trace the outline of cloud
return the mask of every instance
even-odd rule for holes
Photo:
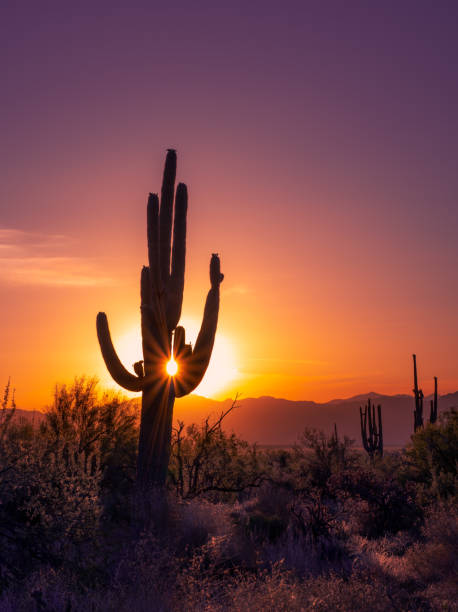
[[[105,285],[112,283],[110,278],[99,275],[92,261],[88,258],[67,255],[69,250],[75,244],[73,239],[59,234],[47,234],[31,232],[8,228],[0,228],[0,282],[17,285],[36,285],[70,287],[87,287]]]
[[[33,257],[33,252],[42,253],[67,247],[75,241],[70,238],[60,234],[47,234],[35,232],[28,232],[21,230],[9,228],[0,228],[0,252],[21,253],[26,253]]]

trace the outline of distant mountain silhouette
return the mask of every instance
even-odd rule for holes
[[[299,434],[308,426],[330,433],[335,422],[340,435],[345,435],[355,440],[357,446],[361,445],[360,430],[359,407],[364,405],[368,398],[382,405],[384,440],[386,446],[401,446],[408,442],[413,432],[414,397],[407,395],[388,396],[372,392],[345,399],[338,399],[323,403],[318,403],[311,401],[293,401],[271,397],[247,398],[238,401],[239,407],[225,418],[225,429],[233,430],[241,437],[251,442],[273,445],[289,445],[296,442]],[[192,395],[177,401],[175,408],[175,418],[183,421],[188,424],[195,422],[200,423],[210,414],[216,415],[231,405],[231,399],[220,402]],[[458,392],[438,397],[439,413],[458,405]],[[424,404],[424,416],[427,423],[429,415],[429,395]]]
[[[386,446],[402,446],[408,442],[413,432],[413,420],[414,400],[413,396],[399,394],[391,396],[371,392],[344,399],[337,399],[322,403],[311,401],[294,401],[267,396],[256,398],[242,398],[237,403],[239,407],[227,416],[224,422],[226,430],[232,430],[243,439],[265,445],[293,445],[305,427],[311,427],[331,433],[335,422],[340,435],[345,435],[355,440],[356,446],[361,446],[359,412],[359,407],[364,405],[369,396],[376,404],[382,404],[384,439]],[[217,416],[232,404],[232,399],[218,401],[194,395],[189,395],[176,401],[173,419],[183,421],[187,424],[195,423],[200,424],[209,416]],[[458,391],[438,397],[439,413],[454,407],[458,407]],[[15,419],[25,419],[38,425],[44,418],[43,412],[16,409]],[[424,418],[427,423],[429,416],[429,399],[433,396],[426,396],[424,404]],[[140,400],[134,399],[131,403],[138,404]]]
[[[37,410],[29,410],[21,409],[17,408],[13,416],[13,422],[17,424],[21,424],[30,423],[37,426],[45,419],[45,413]]]

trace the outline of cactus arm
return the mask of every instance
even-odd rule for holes
[[[436,376],[434,378],[434,384],[435,382],[434,389],[434,399],[435,413],[437,417],[437,411],[438,393],[438,380]]]
[[[201,381],[206,371],[211,357],[217,325],[219,305],[219,289],[212,288],[208,293],[201,328],[194,349],[190,355],[184,356],[179,362],[178,366],[181,370],[181,375],[175,382],[175,393],[176,397],[181,397],[193,391]]]
[[[148,199],[147,210],[147,233],[148,259],[152,286],[159,287],[160,270],[159,263],[159,202],[157,194],[150,194]]]
[[[368,426],[369,432],[368,438],[370,446],[371,444],[373,432],[372,415],[372,411],[373,409],[371,405],[370,398],[368,400]]]
[[[213,285],[209,292],[208,291],[203,317],[202,324],[197,338],[193,352],[193,356],[198,360],[202,360],[208,352],[208,360],[209,360],[213,346],[215,337],[218,319],[220,294],[219,283]]]
[[[167,323],[169,331],[175,329],[178,324],[181,314],[184,286],[185,266],[186,244],[186,222],[188,198],[186,184],[179,183],[176,191],[175,210],[173,232],[172,261],[171,266],[171,273],[167,289]]]
[[[363,412],[361,406],[360,407],[360,417],[361,433],[361,437],[364,449],[368,452],[369,452],[367,441],[366,430],[366,407],[364,412],[364,416],[363,417]]]
[[[161,193],[161,202],[159,219],[160,231],[160,268],[163,287],[166,287],[170,274],[171,235],[172,229],[173,203],[175,178],[176,176],[176,153],[174,149],[169,149],[167,154],[165,163]]]
[[[437,402],[438,396],[437,377],[434,377],[434,400],[431,400],[430,407],[431,405],[430,416],[430,423],[435,423],[437,420]]]
[[[370,443],[370,447],[373,455],[377,449],[377,429],[375,411],[376,408],[374,402],[372,405],[372,420],[370,424],[369,435]]]
[[[375,453],[378,452],[379,456],[383,456],[383,441],[382,418],[382,409],[380,403],[377,407],[377,417],[376,419],[375,404],[371,404],[370,397],[363,413],[362,407],[360,407],[360,415],[361,437],[364,448],[373,462]]]
[[[106,314],[99,311],[96,321],[98,338],[103,358],[108,370],[115,381],[124,388],[130,391],[138,392],[142,390],[144,382],[143,379],[136,376],[129,372],[123,365],[119,359],[114,348],[111,338]]]
[[[413,357],[414,377],[414,392],[417,397],[418,391],[418,383],[417,372],[416,355],[414,354],[411,356]]]
[[[416,356],[417,355],[413,354],[414,378],[414,388],[413,390],[415,398],[414,423],[414,431],[416,431],[423,426],[423,394],[422,390],[418,388],[418,382],[417,369]]]
[[[196,388],[201,381],[206,371],[211,357],[217,326],[219,310],[220,291],[219,286],[223,279],[223,276],[220,271],[220,261],[217,255],[213,253],[210,264],[210,272],[211,288],[207,296],[202,323],[195,345],[194,349],[189,357],[183,357],[182,375],[176,378],[175,385],[175,393],[176,397],[181,397],[189,393]]]
[[[381,406],[379,403],[378,408],[378,424],[379,428],[378,437],[378,450],[381,457],[383,456],[383,438],[382,419],[382,415]]]

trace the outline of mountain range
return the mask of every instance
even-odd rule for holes
[[[384,442],[386,446],[403,446],[408,442],[413,432],[414,397],[407,395],[399,395],[389,396],[371,392],[345,399],[337,399],[324,403],[318,403],[311,401],[294,401],[271,397],[248,398],[237,400],[237,407],[224,419],[224,428],[251,442],[257,442],[262,445],[290,445],[295,443],[300,435],[306,427],[319,429],[331,434],[335,423],[340,435],[354,439],[356,446],[361,445],[359,406],[363,407],[369,398],[373,402],[382,406]],[[174,413],[175,420],[183,420],[186,424],[202,422],[209,414],[214,418],[230,407],[232,400],[228,399],[221,402],[191,395],[176,401]],[[438,397],[438,409],[439,413],[458,405],[458,391]],[[424,421],[428,422],[430,397],[424,397]]]
[[[359,406],[363,407],[369,397],[373,403],[382,405],[383,429],[385,446],[403,446],[408,442],[413,431],[413,420],[414,398],[409,395],[396,395],[390,396],[372,392],[345,399],[337,399],[322,403],[310,401],[293,401],[274,397],[242,398],[237,400],[235,409],[226,416],[223,426],[225,430],[234,432],[243,439],[263,445],[289,446],[295,443],[303,430],[308,427],[322,430],[329,434],[336,423],[340,436],[347,436],[355,441],[356,446],[361,445]],[[218,401],[195,395],[190,395],[176,400],[174,412],[174,422],[181,420],[187,425],[194,423],[201,424],[209,416],[211,422],[232,405],[233,399]],[[438,413],[458,406],[458,391],[438,397]],[[39,424],[44,417],[42,412],[17,409],[15,417]],[[428,422],[430,396],[424,398],[424,421]],[[138,399],[133,399],[132,404],[138,404]]]

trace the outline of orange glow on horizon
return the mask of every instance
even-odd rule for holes
[[[297,193],[295,197],[313,217],[313,232],[305,242],[303,229],[286,204],[282,215],[257,215],[254,221],[240,224],[232,212],[233,197],[222,192],[217,210],[213,205],[214,184],[204,192],[204,177],[191,175],[188,183],[200,185],[201,191],[190,195],[187,261],[182,324],[186,330],[186,341],[194,344],[199,331],[205,297],[209,287],[208,268],[211,253],[219,250],[225,279],[221,286],[221,307],[213,354],[207,371],[195,394],[219,400],[239,394],[243,397],[275,396],[293,400],[327,401],[373,391],[389,394],[412,392],[411,353],[417,353],[422,387],[426,395],[433,390],[433,376],[439,376],[439,394],[458,390],[455,350],[458,324],[455,314],[455,284],[446,281],[454,272],[444,260],[440,280],[444,299],[440,302],[441,316],[436,317],[438,305],[430,293],[420,301],[413,299],[427,274],[401,240],[391,242],[390,249],[367,251],[357,238],[362,228],[347,224],[342,232],[340,213],[322,218],[316,213],[333,201],[331,194]],[[71,255],[66,250],[70,243],[57,234],[35,234],[13,230],[3,232],[4,252],[11,252],[4,279],[0,274],[8,299],[2,303],[2,346],[7,348],[0,352],[0,373],[3,381],[11,379],[19,408],[42,409],[51,402],[55,383],[70,383],[75,375],[97,375],[101,386],[135,397],[116,386],[107,371],[99,350],[95,328],[95,316],[101,309],[107,313],[114,345],[127,370],[142,357],[139,305],[139,273],[146,259],[144,230],[145,198],[140,193],[132,206],[136,225],[113,229],[109,240],[99,243],[103,254],[93,255],[97,236],[89,234],[80,239]],[[255,210],[261,200],[267,211],[276,211],[277,201],[267,190],[254,193],[248,183],[243,186]],[[109,197],[93,193],[93,199],[107,197],[119,215],[123,214],[125,202],[114,192]],[[343,211],[352,205],[339,193]],[[65,270],[65,283],[54,282]],[[46,255],[35,257],[37,248]]]
[[[237,365],[239,360],[236,348],[236,338],[230,338],[227,333],[219,328],[217,333],[210,363],[203,379],[193,393],[202,396],[214,399],[224,399],[237,393],[240,389],[244,378]],[[116,332],[117,326],[112,326],[113,341],[120,358],[127,368],[132,371],[132,365],[142,358],[142,348],[140,330],[138,324],[133,323],[118,335]],[[118,385],[112,380],[99,354],[98,345],[94,347],[97,366],[95,371],[100,380],[101,386],[116,391],[121,390],[127,397],[135,397],[139,394],[119,389]],[[194,344],[199,332],[199,324],[195,318],[185,317],[179,323],[186,329],[186,341]],[[176,372],[169,371],[169,364],[175,364],[178,369],[180,364],[170,360],[166,366],[167,373],[172,377]]]
[[[458,141],[454,136],[458,90],[454,61],[458,40],[448,7],[413,10],[380,6],[380,18],[357,6],[336,16],[326,3],[295,2],[287,12],[273,5],[242,12],[228,3],[213,3],[212,10],[177,9],[176,3],[165,3],[159,12],[151,2],[112,10],[102,29],[68,8],[51,15],[35,2],[33,11],[20,11],[11,1],[2,35],[8,48],[8,87],[2,99],[3,172],[1,184],[0,253],[0,390],[10,376],[19,408],[42,409],[52,402],[55,383],[70,383],[76,375],[98,376],[101,387],[126,393],[111,380],[100,353],[95,326],[97,312],[106,312],[115,349],[129,372],[142,357],[140,321],[140,272],[148,260],[146,229],[148,192],[160,193],[166,148],[177,148],[177,182],[185,182],[189,191],[183,312],[186,342],[196,342],[208,289],[210,254],[219,252],[223,277],[214,355],[196,394],[212,398],[273,396],[293,400],[327,401],[372,392],[412,394],[412,354],[417,353],[421,388],[428,395],[437,375],[440,395],[457,391],[458,285],[456,281],[458,209],[456,205]],[[151,29],[166,33],[173,22],[176,36],[151,36]]]

